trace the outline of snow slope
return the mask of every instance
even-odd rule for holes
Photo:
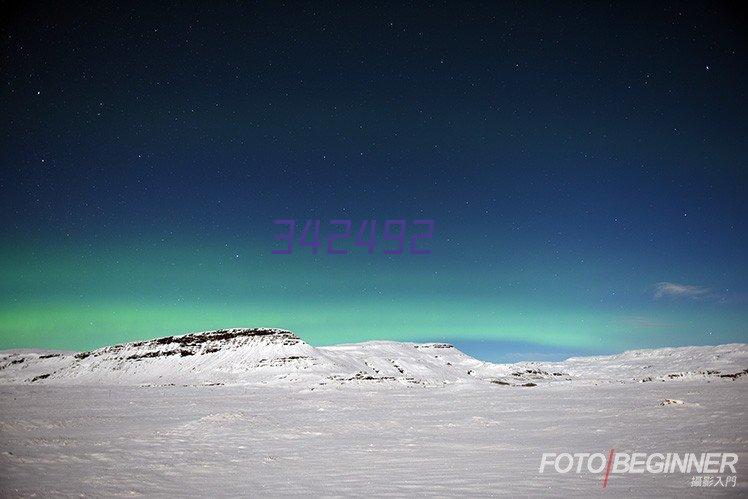
[[[474,359],[448,344],[436,343],[421,344],[380,341],[316,348],[306,343],[290,331],[267,328],[234,328],[175,336],[111,346],[81,353],[21,350],[0,352],[0,384],[146,385],[289,384],[310,387],[356,383],[423,385],[490,383],[506,386],[531,386],[547,382],[606,383],[624,381],[668,381],[682,379],[708,379],[721,380],[748,379],[748,344],[629,351],[615,356],[577,358],[555,363],[494,364]]]

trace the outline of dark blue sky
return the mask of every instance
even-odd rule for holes
[[[436,3],[344,5],[313,3],[242,5],[221,2],[125,3],[96,2],[80,4],[33,3],[8,7],[3,17],[0,159],[2,283],[0,342],[4,346],[60,346],[79,348],[137,337],[238,324],[288,326],[315,344],[372,338],[442,339],[484,346],[487,358],[500,351],[614,351],[629,347],[746,341],[746,249],[746,84],[745,19],[729,4],[631,3]],[[272,255],[276,218],[311,219],[435,219],[432,255],[292,255]]]

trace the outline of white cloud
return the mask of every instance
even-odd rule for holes
[[[700,286],[682,284],[667,282],[661,282],[654,285],[655,290],[654,295],[655,299],[666,297],[697,298],[703,297],[711,291],[708,288]]]

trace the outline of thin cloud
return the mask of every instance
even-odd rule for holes
[[[654,298],[658,299],[666,297],[681,298],[689,298],[694,299],[704,297],[709,294],[710,290],[706,287],[666,282],[662,282],[655,284]]]

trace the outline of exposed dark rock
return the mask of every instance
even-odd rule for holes
[[[394,360],[390,359],[388,359],[393,366],[398,370],[400,374],[404,374],[405,372]]]
[[[126,360],[139,360],[149,358],[153,358],[170,356],[180,354],[185,350],[170,350],[168,351],[152,351],[141,354],[135,354],[127,357]],[[192,355],[191,352],[185,355]],[[181,355],[184,356],[184,354]]]
[[[234,330],[221,330],[210,332],[189,334],[185,336],[161,338],[161,344],[172,343],[176,343],[185,346],[187,345],[192,346],[198,345],[210,341],[225,341],[237,338],[252,337],[264,337],[281,339],[284,341],[288,341],[294,344],[299,341],[298,337],[292,333],[287,331],[279,331],[260,329],[238,329]]]
[[[20,364],[21,363],[25,362],[25,358],[20,358],[22,359],[17,359],[13,360],[6,364],[2,366],[0,366],[0,370],[4,369],[12,365]]]
[[[676,399],[666,399],[659,403],[660,406],[675,405],[683,405],[684,401]]]
[[[395,377],[389,376],[373,376],[369,374],[363,372],[359,372],[348,380],[369,380],[378,381],[391,380],[395,380]]]
[[[84,359],[90,356],[98,356],[104,354],[110,354],[134,347],[153,348],[174,345],[175,349],[156,352],[151,351],[143,354],[137,354],[126,357],[127,359],[134,360],[179,354],[184,357],[201,353],[213,353],[222,350],[220,345],[205,346],[202,352],[197,347],[203,347],[206,343],[223,342],[238,338],[248,338],[252,337],[264,339],[271,342],[280,342],[284,345],[295,345],[301,341],[296,335],[288,331],[264,329],[223,329],[214,331],[195,333],[179,336],[168,336],[149,340],[111,346],[97,350],[77,353],[73,356],[77,359]],[[61,354],[52,354],[56,356]]]
[[[281,357],[270,359],[260,359],[257,365],[258,367],[275,366],[282,366],[282,365],[298,361],[307,360],[313,360],[313,357],[303,356],[290,356],[286,357]]]
[[[736,379],[746,374],[748,374],[748,368],[744,370],[733,374],[723,374],[718,377],[722,378]]]
[[[130,345],[138,347],[143,346],[155,346],[175,344],[182,346],[198,346],[207,342],[220,341],[225,341],[237,338],[255,337],[260,338],[276,339],[286,345],[293,345],[299,343],[301,339],[289,331],[280,330],[258,329],[222,329],[220,330],[197,333],[193,333],[180,336],[168,336],[151,340],[137,342]]]

